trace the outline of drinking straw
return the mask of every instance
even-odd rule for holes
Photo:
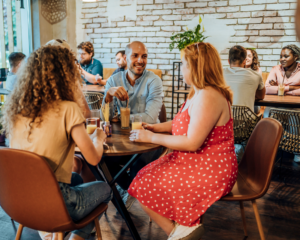
[[[109,120],[109,103],[104,104],[106,105],[102,105],[101,109],[102,113],[103,116],[105,121],[108,122]]]
[[[127,105],[126,108],[128,108],[129,99],[125,100],[127,101]],[[128,89],[127,92],[128,94]]]

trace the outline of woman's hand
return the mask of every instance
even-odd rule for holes
[[[271,86],[278,86],[278,83],[273,80],[270,80],[269,83]]]
[[[154,133],[151,132],[147,130],[133,130],[129,133],[131,133],[130,138],[129,136],[130,141],[137,142],[146,142],[150,143],[152,142],[152,138],[154,134]]]
[[[154,125],[153,124],[149,124],[144,122],[142,122],[142,127],[146,130],[148,130],[154,132]]]
[[[90,137],[94,143],[96,141],[105,142],[106,138],[107,137],[105,133],[102,129],[98,128],[93,132],[94,133],[90,135]]]

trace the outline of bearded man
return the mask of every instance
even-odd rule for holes
[[[106,82],[103,78],[103,68],[102,63],[98,60],[94,58],[94,48],[92,43],[87,41],[88,42],[84,42],[80,43],[77,47],[78,51],[78,59],[80,62],[81,69],[81,74],[83,79],[86,83],[87,84],[96,84],[98,83],[105,86]]]
[[[148,54],[146,46],[142,42],[134,41],[126,46],[125,52],[127,63],[127,70],[119,72],[111,76],[107,81],[105,89],[105,95],[103,100],[103,104],[108,103],[110,104],[110,117],[113,117],[115,106],[117,106],[118,112],[120,115],[120,107],[126,107],[126,99],[131,112],[130,116],[139,115],[142,117],[142,121],[150,124],[159,123],[158,117],[162,106],[162,93],[163,91],[161,79],[151,71],[146,70],[147,60]],[[128,210],[135,199],[126,193],[131,182],[141,168],[142,168],[151,162],[159,158],[162,151],[159,149],[154,151],[141,154],[139,158],[134,163],[130,168],[130,172],[122,175],[117,182],[122,189],[118,188],[120,192]],[[103,156],[102,160],[105,161],[112,176],[115,176],[120,170],[121,166],[131,159],[132,156],[108,157]]]

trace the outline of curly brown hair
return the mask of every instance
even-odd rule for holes
[[[81,49],[85,51],[89,54],[92,53],[92,58],[94,55],[94,48],[92,43],[88,41],[86,42],[81,42],[77,47],[77,49]]]
[[[254,49],[248,48],[245,50],[250,50],[253,56],[252,63],[250,67],[251,69],[257,71],[259,67],[259,62],[257,53]]]
[[[34,126],[39,126],[43,120],[43,114],[50,108],[58,107],[58,103],[61,101],[71,101],[75,102],[81,107],[82,103],[78,102],[77,94],[80,90],[80,74],[77,66],[75,63],[75,56],[66,48],[62,48],[58,46],[52,46],[48,45],[38,49],[31,54],[26,64],[25,64],[19,69],[17,77],[17,82],[13,90],[5,104],[2,121],[4,130],[5,130],[7,136],[13,127],[18,116],[22,116],[30,119],[28,140]]]

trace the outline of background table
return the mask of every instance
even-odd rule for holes
[[[144,143],[136,143],[129,140],[130,129],[125,130],[121,128],[120,123],[112,123],[112,136],[107,138],[106,142],[107,146],[104,147],[104,156],[116,156],[133,155],[132,157],[115,177],[112,177],[109,170],[106,165],[105,161],[100,161],[99,166],[101,171],[97,168],[87,163],[97,180],[101,180],[105,179],[113,190],[114,197],[112,201],[115,206],[124,219],[132,235],[133,239],[137,240],[141,239],[124,204],[117,189],[116,188],[115,183],[122,175],[126,173],[127,169],[135,162],[142,153],[153,151],[162,147],[156,144]],[[75,152],[81,154],[80,150],[76,147]],[[85,157],[82,155],[83,159]]]
[[[87,85],[86,88],[88,92],[99,92],[103,93],[105,92],[105,88],[104,86],[96,85]]]
[[[259,106],[278,107],[297,108],[300,108],[300,96],[287,95],[283,96],[273,95],[265,95],[264,99],[262,100],[256,100],[255,102],[255,106]]]

